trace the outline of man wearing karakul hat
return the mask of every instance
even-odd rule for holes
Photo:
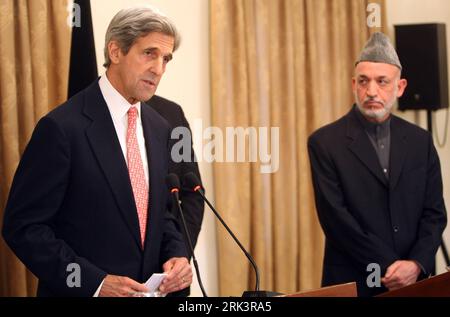
[[[366,44],[356,64],[352,86],[356,103],[346,115],[334,122],[317,130],[309,137],[308,144],[317,212],[326,238],[322,282],[324,286],[356,281],[359,296],[372,296],[388,290],[401,288],[429,275],[434,271],[435,255],[440,244],[442,233],[446,225],[446,212],[442,191],[442,180],[439,159],[430,133],[391,114],[396,99],[402,95],[407,85],[406,79],[401,79],[402,67],[396,52],[388,38],[383,33],[375,33]],[[379,279],[376,275],[377,268],[381,269]]]

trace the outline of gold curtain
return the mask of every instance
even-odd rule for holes
[[[68,14],[67,7],[67,0],[0,0],[0,7],[0,191],[0,228],[2,225],[4,208],[14,174],[22,153],[38,120],[52,108],[66,100],[67,96],[69,62],[70,54],[71,29],[67,23]],[[35,296],[36,284],[36,279],[14,255],[4,242],[0,237],[0,296]]]
[[[353,101],[351,83],[355,60],[371,32],[366,23],[368,3],[379,2],[384,23],[384,1],[346,0],[210,0],[211,46],[212,123],[225,131],[225,127],[279,127],[279,171],[271,174],[260,174],[260,163],[214,163],[216,204],[225,219],[254,257],[261,271],[261,289],[290,293],[320,287],[324,237],[316,216],[306,143],[308,135],[317,128],[338,118],[348,111]],[[219,287],[221,296],[239,295],[245,290],[254,288],[253,271],[242,253],[218,224],[219,264]]]

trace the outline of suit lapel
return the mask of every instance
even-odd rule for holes
[[[407,145],[407,141],[406,137],[402,131],[401,126],[401,122],[393,115],[391,123],[391,135],[390,158],[390,177],[389,181],[391,190],[393,190],[397,184],[400,177],[408,149]]]
[[[103,172],[110,186],[117,203],[125,221],[137,244],[141,245],[140,238],[138,218],[127,167],[125,159],[117,137],[114,125],[105,101],[102,95],[97,82],[87,90],[85,99],[84,114],[89,117],[92,121],[91,125],[86,130],[86,134],[92,149]]]
[[[347,137],[351,140],[348,147],[355,155],[370,171],[383,185],[388,186],[388,181],[382,172],[382,169],[377,156],[376,152],[371,143],[368,136],[365,132],[354,111],[357,111],[355,106],[347,116]]]

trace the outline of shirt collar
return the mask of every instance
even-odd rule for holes
[[[113,121],[119,123],[127,114],[129,108],[133,106],[137,108],[138,112],[138,117],[140,117],[141,105],[140,101],[132,105],[121,95],[111,83],[107,77],[106,73],[100,77],[99,83],[100,89],[108,107],[110,111]]]

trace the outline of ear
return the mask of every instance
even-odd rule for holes
[[[398,91],[397,92],[397,98],[401,97],[403,94],[407,86],[407,80],[405,79],[400,79],[397,84]]]
[[[352,89],[354,93],[356,90],[356,78],[354,77],[352,77]]]
[[[112,64],[118,64],[120,59],[121,54],[121,50],[119,46],[116,41],[110,41],[108,44],[108,53]]]

